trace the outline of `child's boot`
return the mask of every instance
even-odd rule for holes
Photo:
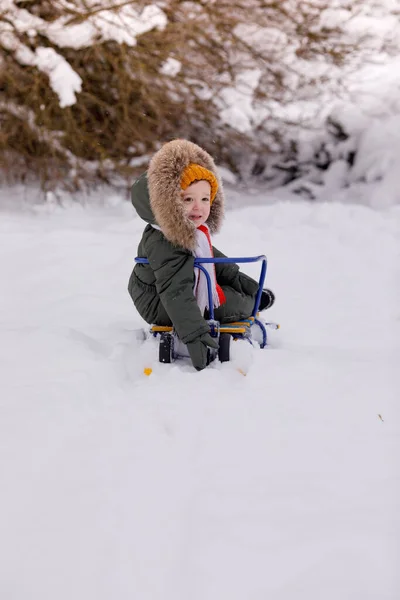
[[[271,290],[267,289],[263,289],[262,293],[259,307],[259,311],[262,311],[272,307],[275,301],[275,296],[273,292]]]

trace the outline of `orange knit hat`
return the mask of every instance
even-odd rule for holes
[[[181,177],[181,187],[184,191],[195,181],[205,180],[209,182],[211,187],[210,203],[212,204],[218,190],[218,182],[216,177],[213,172],[198,164],[194,163],[190,163],[184,170]]]

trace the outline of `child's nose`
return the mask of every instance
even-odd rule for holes
[[[200,210],[201,208],[201,199],[195,199],[194,204],[194,209],[196,210]]]

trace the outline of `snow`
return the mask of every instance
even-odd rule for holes
[[[95,42],[112,40],[132,46],[136,45],[136,37],[141,34],[154,28],[164,28],[167,22],[166,14],[155,4],[144,7],[141,11],[137,11],[132,5],[122,4],[116,9],[104,7],[100,10],[95,10],[90,14],[90,7],[84,7],[77,13],[84,16],[89,14],[80,24],[70,24],[71,16],[61,16],[49,22],[32,14],[27,10],[15,6],[13,1],[4,1],[4,15],[10,18],[16,31],[21,34],[26,33],[34,37],[38,33],[47,37],[53,43],[61,47],[80,48],[88,47]]]
[[[349,74],[347,81],[347,87],[348,97],[353,105],[358,105],[359,112],[365,116],[381,117],[385,117],[400,113],[400,82],[399,78],[400,66],[400,57],[397,52],[396,55],[385,60],[377,57],[375,61],[372,61],[356,72]]]
[[[258,69],[250,69],[237,76],[235,87],[225,87],[220,94],[220,98],[217,102],[220,110],[220,118],[222,122],[231,125],[238,131],[242,133],[250,131],[256,123],[255,118],[258,113],[254,113],[253,106],[253,94],[258,85],[262,72]],[[264,112],[257,116],[260,121],[264,115]]]
[[[263,130],[262,143],[268,142],[270,149],[282,150],[276,142],[276,134],[296,143],[301,143],[304,129],[318,138],[327,117],[339,109],[341,113],[350,112],[354,121],[360,123],[363,119],[366,125],[371,118],[391,117],[400,113],[400,60],[399,55],[400,37],[399,0],[384,0],[377,3],[372,0],[356,6],[340,1],[321,11],[319,28],[333,29],[339,25],[344,29],[341,40],[363,51],[351,53],[345,65],[339,67],[319,56],[310,61],[297,57],[296,35],[293,39],[278,30],[261,28],[254,25],[241,24],[236,27],[236,33],[255,48],[268,48],[272,56],[271,65],[279,64],[283,84],[282,98],[277,100],[272,93],[270,98],[257,98],[255,94],[259,84],[261,72],[256,69],[248,69],[246,62],[233,87],[224,88],[217,101],[221,120],[241,133],[251,133],[260,137],[259,129]],[[310,80],[311,74],[315,81],[310,85],[301,88],[302,79]],[[315,83],[321,77],[321,83]]]
[[[0,37],[1,44],[9,50],[14,51],[17,58],[21,64],[28,65],[37,66],[39,70],[47,74],[49,78],[51,87],[59,97],[61,108],[72,105],[76,102],[76,93],[80,92],[82,87],[82,80],[65,59],[52,48],[37,47],[34,52],[29,48],[18,40],[14,34],[9,31],[4,31]]]
[[[58,95],[60,99],[60,108],[72,105],[76,102],[76,93],[80,93],[82,86],[82,80],[78,74],[74,71],[66,60],[51,48],[38,47],[35,52],[37,58],[35,62],[40,70],[48,74],[50,80],[50,84],[52,88]]]
[[[362,181],[369,183],[381,182],[385,185],[375,185],[372,189],[372,204],[376,206],[395,204],[400,204],[400,181],[398,176],[400,168],[400,114],[384,120],[374,120],[368,129],[361,136],[357,158],[352,173],[352,181]]]
[[[171,57],[169,57],[162,65],[160,69],[160,73],[161,73],[168,76],[175,77],[180,71],[182,66],[181,62]]]
[[[266,253],[269,259],[267,281],[278,297],[268,317],[281,323],[282,329],[271,334],[271,349],[252,351],[244,375],[239,371],[245,346],[238,342],[235,361],[197,373],[186,360],[165,366],[156,362],[157,344],[138,340],[137,332],[143,325],[125,289],[143,227],[130,205],[113,194],[82,205],[72,203],[35,205],[28,202],[34,190],[25,189],[27,201],[11,206],[12,189],[3,189],[0,199],[0,412],[0,563],[0,587],[2,598],[42,600],[176,599],[213,600],[228,599],[320,600],[396,600],[399,596],[400,482],[399,365],[400,357],[400,206],[377,210],[356,204],[291,202],[282,190],[269,197],[241,196],[241,204],[228,210],[224,230],[214,243],[229,255]],[[142,373],[145,366],[154,369],[148,378]],[[248,273],[256,275],[256,266],[248,266]]]
[[[328,169],[314,172],[294,181],[287,186],[287,190],[296,190],[302,185],[312,191],[314,197],[325,201],[362,202],[376,209],[400,204],[400,186],[398,174],[400,167],[400,115],[393,115],[389,117],[366,119],[365,115],[361,115],[355,106],[347,105],[346,109],[333,112],[332,114],[350,138],[341,143],[327,138],[324,143],[324,148],[332,160]],[[318,141],[322,142],[324,136],[315,137],[311,142],[309,132],[303,139],[303,159],[316,150]],[[354,164],[350,167],[347,159],[350,152],[355,152]]]
[[[118,11],[105,9],[92,15],[85,21],[77,25],[68,25],[69,18],[62,17],[49,27],[47,34],[52,41],[62,47],[82,48],[90,46],[97,40],[105,41],[113,40],[120,44],[124,43],[130,46],[136,45],[136,37],[154,28],[162,29],[166,26],[167,20],[165,13],[156,5],[146,6],[139,12],[129,5],[121,5]]]

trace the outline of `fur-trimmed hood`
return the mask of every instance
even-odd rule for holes
[[[199,146],[187,140],[175,140],[165,144],[151,159],[147,175],[147,181],[149,196],[149,205],[143,207],[143,198],[140,192],[143,187],[139,179],[132,189],[132,201],[139,215],[148,222],[158,225],[167,239],[175,245],[183,247],[191,251],[196,248],[196,226],[186,217],[181,197],[181,177],[184,170],[190,163],[196,163],[206,168],[214,173],[218,182],[218,190],[210,210],[210,214],[206,222],[212,234],[220,230],[224,214],[224,196],[222,182],[212,158],[206,151]]]

